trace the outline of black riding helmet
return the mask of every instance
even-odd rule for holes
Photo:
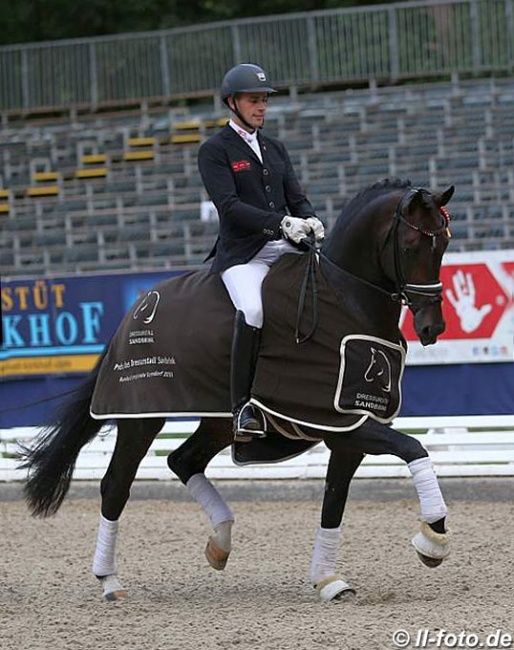
[[[221,84],[221,96],[223,101],[243,122],[249,126],[240,113],[235,103],[235,110],[229,106],[228,101],[229,96],[234,98],[238,93],[249,92],[261,92],[272,93],[276,92],[269,82],[267,74],[264,69],[257,65],[249,63],[243,63],[235,66],[226,73]]]
[[[271,93],[276,92],[269,83],[267,74],[260,66],[249,63],[243,63],[235,66],[226,73],[221,84],[221,97],[226,104],[228,97],[233,96],[238,93],[245,92],[264,92]]]

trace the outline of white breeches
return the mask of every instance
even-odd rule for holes
[[[222,280],[236,309],[244,313],[246,322],[249,326],[261,329],[263,325],[263,312],[261,286],[272,264],[278,260],[284,253],[302,253],[285,239],[274,241],[268,242],[248,263],[234,266],[221,273]]]

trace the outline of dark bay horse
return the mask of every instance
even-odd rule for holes
[[[441,309],[442,287],[439,277],[441,262],[450,237],[448,212],[443,207],[453,195],[453,186],[438,194],[414,186],[407,181],[385,180],[370,186],[355,196],[345,207],[320,251],[307,253],[319,272],[351,308],[352,313],[377,323],[392,325],[394,348],[406,347],[398,326],[402,306],[406,304],[413,314],[416,333],[423,345],[434,344],[445,327]],[[320,525],[316,532],[309,579],[323,601],[341,600],[355,591],[336,571],[342,519],[351,480],[365,454],[394,454],[408,465],[420,503],[421,528],[411,541],[424,565],[435,567],[450,553],[449,534],[445,525],[447,510],[428,454],[419,441],[387,426],[394,416],[384,418],[367,414],[364,409],[354,425],[343,432],[335,432],[331,427],[305,426],[269,411],[267,421],[268,435],[262,444],[272,446],[276,461],[294,455],[323,440],[330,451]],[[105,356],[76,394],[63,405],[53,424],[41,432],[33,446],[23,447],[20,453],[28,477],[24,487],[26,499],[33,515],[44,516],[55,514],[66,496],[80,450],[97,435],[104,421],[92,417],[90,411],[93,395]],[[92,572],[102,581],[104,597],[112,601],[127,594],[116,574],[115,551],[118,521],[129,498],[130,489],[140,463],[165,422],[165,416],[127,416],[118,418],[116,445],[106,473],[101,482],[101,514]],[[217,490],[205,476],[205,469],[216,454],[233,443],[231,417],[210,417],[201,417],[199,428],[168,456],[168,465],[208,515],[214,531],[207,544],[206,555],[211,566],[219,571],[225,567],[231,548],[231,532],[234,515]],[[375,344],[363,367],[368,382],[383,378],[385,394],[392,391],[391,367]],[[370,396],[359,393],[363,409]],[[250,449],[254,442],[237,444]]]

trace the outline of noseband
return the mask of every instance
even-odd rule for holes
[[[421,234],[432,239],[431,251],[435,251],[437,237],[444,234],[448,237],[452,237],[449,228],[450,216],[446,209],[440,207],[441,226],[432,232],[409,222],[403,215],[404,209],[416,195],[421,194],[430,195],[427,191],[420,188],[413,188],[404,195],[397,206],[393,219],[392,235],[393,237],[395,277],[396,290],[391,296],[393,300],[407,306],[415,313],[416,307],[412,301],[411,296],[423,296],[427,298],[424,305],[441,302],[442,298],[442,282],[430,283],[410,283],[406,280],[403,270],[399,234],[399,227],[401,223]]]

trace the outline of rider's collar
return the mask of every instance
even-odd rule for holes
[[[250,145],[251,145],[257,141],[257,129],[252,133],[247,132],[246,130],[242,128],[238,125],[231,119],[229,121],[229,126],[242,138]]]

